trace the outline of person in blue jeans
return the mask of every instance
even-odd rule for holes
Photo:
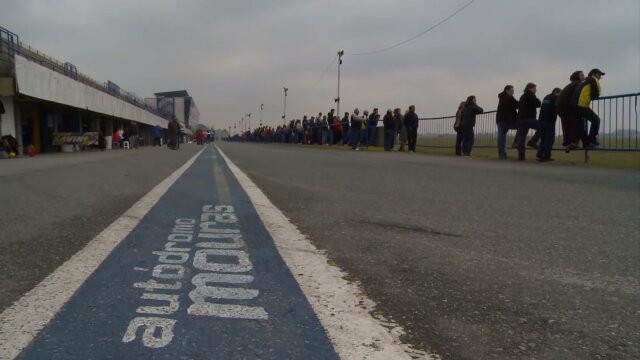
[[[506,136],[509,130],[517,128],[517,114],[518,102],[513,95],[514,93],[514,87],[511,85],[506,85],[503,91],[498,95],[499,101],[496,114],[496,122],[498,130],[498,153],[500,159],[507,159],[506,146]]]
[[[551,94],[549,94],[543,99],[539,117],[539,130],[541,138],[541,142],[537,154],[537,160],[541,162],[554,161],[551,157],[551,153],[555,139],[555,129],[557,114],[555,104],[559,95],[562,90],[559,88],[554,88]]]
[[[372,113],[367,120],[366,126],[367,136],[367,141],[366,146],[375,146],[376,140],[376,131],[378,123],[380,116],[378,110],[378,108],[374,108]]]
[[[516,136],[518,139],[518,161],[525,161],[525,142],[529,129],[538,129],[539,125],[537,118],[537,108],[541,106],[541,101],[536,96],[537,86],[533,83],[528,83],[526,86],[522,96],[520,97],[518,107],[518,128]]]

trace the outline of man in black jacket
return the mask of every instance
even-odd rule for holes
[[[575,105],[571,104],[571,100],[576,89],[585,78],[582,71],[575,71],[570,77],[571,82],[562,89],[556,101],[556,110],[561,119],[562,130],[563,134],[563,146],[565,147],[565,151],[568,152],[576,148],[580,137],[580,131],[578,119],[576,113]]]
[[[541,101],[536,97],[537,85],[528,82],[522,95],[519,100],[518,111],[518,128],[516,136],[518,141],[518,160],[525,160],[525,142],[529,129],[538,129],[537,112],[537,108],[541,106]]]
[[[475,96],[472,95],[467,98],[462,116],[462,122],[461,126],[462,132],[462,152],[464,156],[470,156],[471,152],[474,142],[474,129],[476,121],[476,114],[483,114],[483,109],[477,105]]]
[[[349,134],[350,130],[349,117],[349,113],[345,111],[344,116],[341,120],[342,140],[342,145],[345,145],[349,143],[350,139]]]
[[[392,110],[388,109],[383,119],[384,133],[384,151],[392,151],[394,144],[394,140],[396,132],[396,128]]]
[[[419,124],[418,116],[415,112],[415,106],[411,105],[409,108],[409,112],[404,116],[404,125],[407,129],[408,141],[408,146],[409,152],[415,152],[416,148],[417,136],[418,122]]]
[[[541,142],[537,154],[538,161],[543,162],[552,161],[551,153],[555,139],[555,127],[557,115],[555,104],[561,91],[559,88],[554,88],[552,92],[545,97],[542,102],[539,119],[539,129],[541,137]]]
[[[500,159],[507,159],[506,146],[506,136],[509,130],[517,128],[517,114],[518,102],[513,95],[514,93],[514,87],[511,85],[506,85],[503,91],[498,95],[499,99],[496,116],[496,121],[498,129],[498,151]]]

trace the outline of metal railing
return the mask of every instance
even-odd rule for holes
[[[613,151],[640,151],[640,125],[638,113],[638,101],[640,93],[627,94],[602,97],[592,102],[591,106],[601,119],[600,129],[598,138],[600,143],[598,150]],[[430,147],[440,147],[447,148],[454,147],[456,135],[453,126],[455,119],[455,115],[433,118],[421,118],[419,122],[417,146]],[[497,147],[497,128],[495,120],[496,111],[489,111],[476,116],[475,138],[474,147],[485,148],[492,148]],[[554,143],[554,149],[562,149],[562,131],[559,119],[556,123],[556,139]],[[515,139],[515,129],[508,132],[508,145]]]
[[[15,67],[14,56],[19,55],[50,69],[64,75],[93,88],[111,95],[163,118],[170,119],[169,115],[154,108],[145,103],[144,99],[131,92],[126,91],[118,87],[118,92],[111,91],[107,83],[101,83],[82,73],[77,70],[76,66],[69,62],[63,63],[21,42],[17,35],[4,28],[0,27],[0,75],[15,76]]]

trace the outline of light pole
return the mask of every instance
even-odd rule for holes
[[[261,104],[260,111],[260,127],[262,127],[262,121],[263,109],[263,105],[265,104]]]
[[[337,105],[337,113],[339,118],[341,117],[340,108],[340,76],[341,72],[342,56],[344,55],[344,51],[342,51],[344,50],[338,51],[339,62],[338,63],[338,77],[337,94],[337,98],[335,98],[335,101]]]
[[[251,113],[249,113],[244,116],[248,117],[248,129],[249,131],[253,130],[251,128]]]
[[[283,86],[284,92],[284,109],[282,119],[283,117],[283,125],[286,125],[286,103],[288,88],[284,87]]]

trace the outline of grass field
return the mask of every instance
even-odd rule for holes
[[[539,166],[553,166],[562,165],[566,166],[597,167],[640,170],[640,152],[625,152],[589,151],[589,162],[585,164],[584,159],[585,153],[581,150],[575,150],[568,154],[563,151],[555,151],[551,154],[555,161],[542,164]],[[453,147],[447,148],[423,147],[417,146],[417,153],[428,155],[447,156],[456,156]],[[499,161],[504,161],[506,160],[498,160],[497,148],[474,148],[472,152],[472,158],[478,158]],[[330,147],[315,145],[293,145],[291,146],[309,147],[338,150],[352,150],[347,146],[334,146]],[[530,148],[526,155],[526,162],[539,164],[535,158],[536,150]],[[512,161],[517,162],[517,149],[507,148],[508,159],[506,161]],[[370,148],[362,147],[361,151],[383,151],[383,147],[372,147]]]

